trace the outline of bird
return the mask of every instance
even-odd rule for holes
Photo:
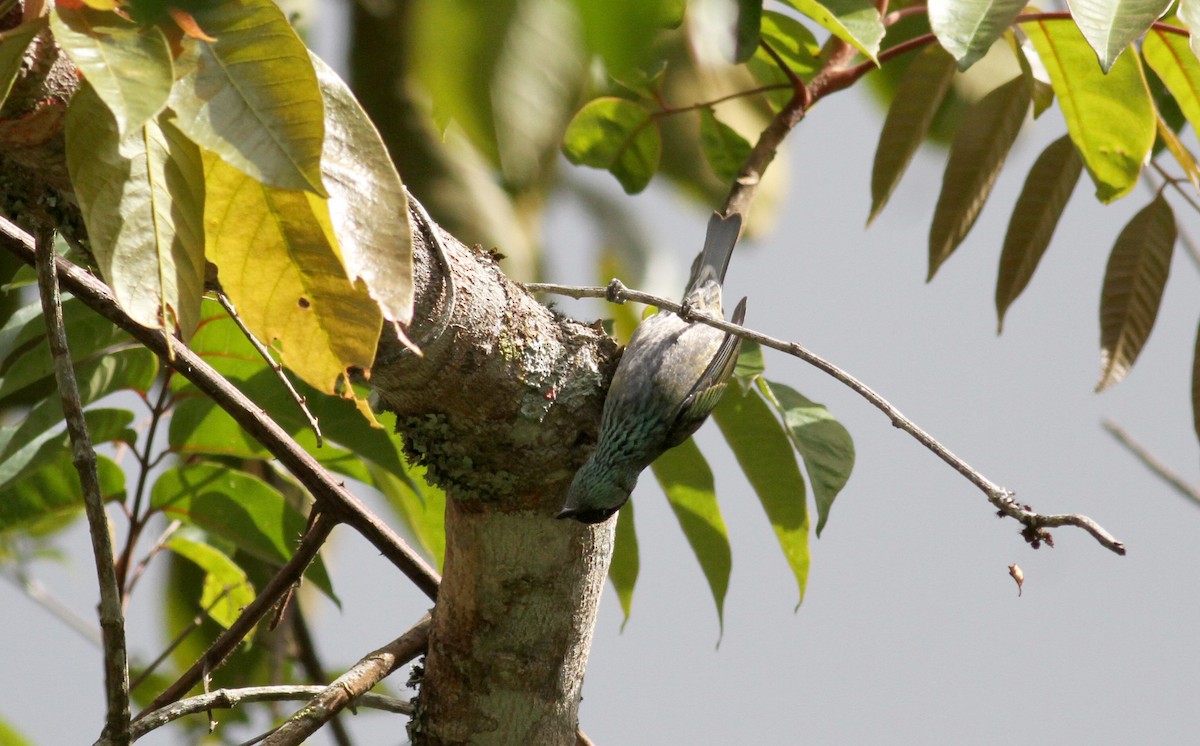
[[[598,445],[570,482],[564,506],[556,516],[591,524],[606,521],[627,502],[641,472],[663,453],[680,444],[693,434],[717,405],[736,364],[742,338],[699,322],[690,322],[670,311],[662,310],[642,322],[635,331],[612,378],[604,405]],[[725,216],[715,212],[709,221],[704,247],[694,262],[682,303],[685,309],[724,318],[722,307],[722,286],[730,257],[741,231],[742,217],[738,212]],[[740,324],[744,318],[746,298],[742,298],[734,312],[732,322]]]

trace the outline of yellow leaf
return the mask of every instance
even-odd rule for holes
[[[345,375],[348,368],[370,368],[383,321],[379,308],[362,286],[348,279],[331,226],[326,200],[304,191],[270,188],[225,163],[219,156],[205,150],[206,189],[205,212],[206,256],[216,265],[223,290],[229,295],[249,329],[262,341],[277,348],[284,364],[319,391],[354,396]]]

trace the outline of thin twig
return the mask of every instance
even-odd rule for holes
[[[154,557],[164,549],[166,543],[174,533],[182,527],[182,521],[177,519],[170,522],[145,556],[135,565],[126,588],[126,597],[131,596],[134,589]]]
[[[1153,473],[1194,504],[1200,506],[1200,491],[1175,473],[1131,437],[1126,431],[1111,420],[1103,419],[1102,426]]]
[[[367,655],[344,674],[324,688],[307,704],[263,741],[265,746],[293,746],[302,743],[327,721],[390,674],[426,649],[431,625],[431,615],[425,614],[416,624],[398,638]]]
[[[350,525],[367,540],[431,599],[436,597],[440,577],[436,571],[394,531],[350,492],[251,400],[214,370],[198,355],[161,331],[140,325],[120,308],[107,285],[86,271],[64,259],[56,258],[57,272],[65,288],[99,314],[127,332],[181,374],[232,417],[239,426],[264,446],[312,495],[317,502],[337,519]],[[0,244],[27,264],[34,262],[33,240],[27,233],[6,218],[0,217]]]
[[[116,566],[116,573],[121,594],[123,613],[127,610],[130,598],[129,589],[129,569],[134,550],[148,519],[141,509],[149,474],[151,469],[151,455],[158,426],[167,411],[170,391],[171,368],[166,368],[167,372],[163,377],[158,398],[151,409],[149,426],[146,433],[143,453],[139,454],[134,450],[135,457],[139,465],[139,472],[132,505],[129,514],[130,525],[124,548]]]
[[[68,346],[55,261],[53,231],[46,231],[37,238],[35,262],[42,308],[47,324],[47,337],[73,455],[73,463],[79,475],[98,578],[100,602],[98,607],[104,654],[105,686],[107,704],[106,723],[102,733],[116,746],[131,743],[129,728],[130,714],[127,657],[124,621],[107,515],[98,473],[97,458],[90,439]]]
[[[177,648],[189,637],[191,633],[200,627],[208,614],[218,603],[222,602],[235,585],[225,587],[210,603],[194,616],[190,623],[160,652],[159,656],[144,668],[137,678],[131,682],[130,689],[135,691],[170,655]]]
[[[219,689],[207,694],[184,699],[140,717],[133,724],[133,737],[137,739],[184,716],[205,712],[215,709],[227,709],[250,703],[306,700],[323,691],[325,687],[313,685],[279,685],[236,689]],[[409,702],[393,697],[368,692],[354,702],[355,706],[381,710],[398,714],[412,715],[413,707]]]
[[[228,629],[222,632],[202,656],[170,686],[139,714],[139,718],[147,712],[164,706],[180,698],[212,670],[216,669],[233,651],[255,626],[296,583],[323,545],[336,522],[322,512],[306,532],[292,557],[271,579]]]
[[[308,408],[306,398],[299,393],[284,372],[282,364],[276,361],[268,349],[250,330],[242,320],[233,303],[223,291],[217,290],[216,295],[218,301],[246,338],[273,371],[307,420],[316,437],[317,448],[323,447],[323,437],[318,420]]]
[[[602,297],[618,304],[631,300],[648,304],[680,314],[689,321],[699,322],[794,356],[821,370],[857,393],[889,417],[894,426],[906,432],[978,487],[1001,514],[1015,519],[1026,527],[1022,534],[1035,549],[1043,542],[1053,545],[1047,528],[1069,525],[1084,529],[1101,544],[1117,554],[1125,555],[1125,546],[1091,519],[1078,514],[1042,515],[1033,511],[1028,505],[1017,503],[1013,492],[995,484],[973,468],[909,419],[872,389],[848,373],[797,343],[782,341],[730,322],[691,312],[685,314],[679,303],[626,287],[615,278],[607,287],[566,286],[541,283],[524,285],[529,291],[551,293],[575,298]]]

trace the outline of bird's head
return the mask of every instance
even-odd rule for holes
[[[594,459],[589,459],[587,463],[576,473],[568,489],[567,496],[563,509],[557,514],[557,518],[571,518],[587,524],[593,524],[603,522],[613,515],[628,500],[634,484],[622,478],[618,470],[600,465]]]

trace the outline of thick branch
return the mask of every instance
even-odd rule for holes
[[[98,474],[97,458],[90,439],[68,347],[57,274],[54,269],[54,235],[48,231],[39,237],[36,249],[36,263],[39,291],[44,315],[47,321],[47,337],[73,454],[73,461],[80,481],[99,583],[99,617],[103,644],[107,714],[103,735],[115,746],[131,744],[128,665],[124,621],[108,521]]]
[[[1017,503],[1013,492],[994,483],[957,456],[868,386],[840,368],[797,343],[783,341],[727,321],[687,312],[685,317],[794,356],[821,370],[853,390],[889,417],[895,427],[902,429],[982,490],[1001,514],[1015,519],[1025,526],[1024,537],[1036,547],[1043,541],[1053,544],[1046,528],[1068,525],[1084,529],[1105,547],[1120,555],[1125,555],[1125,546],[1091,519],[1079,514],[1042,515],[1035,512],[1027,505]],[[614,280],[606,287],[587,287],[546,284],[529,284],[525,286],[532,292],[547,292],[575,298],[601,297],[620,304],[630,300],[649,304],[682,315],[685,310],[674,301],[627,288],[618,280]]]

